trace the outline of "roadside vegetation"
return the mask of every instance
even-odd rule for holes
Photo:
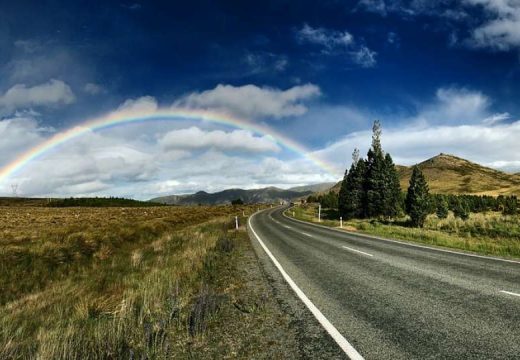
[[[384,152],[381,146],[381,125],[376,121],[373,128],[372,145],[365,159],[360,158],[358,149],[354,149],[352,165],[346,172],[338,194],[332,192],[316,196],[309,196],[306,205],[292,209],[295,217],[309,221],[317,221],[317,203],[322,204],[323,224],[338,227],[342,218],[346,230],[361,231],[375,235],[419,242],[432,245],[443,246],[487,254],[516,257],[520,257],[520,217],[518,211],[519,204],[516,196],[462,195],[430,194],[428,180],[418,166],[413,167],[409,180],[408,190],[405,194],[400,189],[398,173],[390,155]]]
[[[288,356],[297,351],[287,317],[281,312],[260,270],[244,228],[234,230],[234,215],[250,214],[257,209],[249,206],[118,208],[98,208],[76,207],[69,208],[19,207],[0,207],[0,359],[7,359],[84,359],[118,358],[135,359],[191,358],[250,358],[262,353],[269,359],[276,353]],[[244,226],[246,218],[240,216],[240,223]]]

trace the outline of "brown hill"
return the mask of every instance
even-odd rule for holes
[[[520,195],[520,174],[510,174],[483,166],[455,156],[442,153],[418,164],[419,167],[423,172],[428,182],[431,193],[458,194],[499,195],[509,195],[511,194]],[[395,166],[400,177],[401,187],[405,192],[408,186],[412,171],[412,167],[397,165]],[[330,189],[338,193],[341,186],[339,182]]]

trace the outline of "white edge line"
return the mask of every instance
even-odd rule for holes
[[[520,297],[520,294],[516,293],[503,290],[502,290],[499,292],[511,295]]]
[[[317,224],[310,222],[297,219],[285,215],[284,211],[281,212],[283,216],[290,220],[326,229],[340,233],[348,235],[352,235],[367,238],[396,243],[412,247],[422,248],[441,252],[445,252],[460,255],[466,256],[486,259],[499,261],[520,264],[520,261],[499,258],[467,253],[432,247],[402,241],[389,239],[360,233],[343,230],[338,229],[322,225]]]
[[[264,243],[260,238],[251,225],[251,218],[258,213],[254,213],[248,220],[249,227],[263,249],[280,272],[287,283],[307,307],[323,327],[340,347],[347,355],[351,360],[362,360],[364,359],[357,351],[340,333],[311,301],[286,272]]]
[[[373,257],[373,255],[356,249],[345,246],[342,246],[342,248],[359,253],[372,257]]]

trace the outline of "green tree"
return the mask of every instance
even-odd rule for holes
[[[455,199],[454,203],[453,212],[454,212],[454,216],[462,219],[463,220],[467,220],[469,217],[469,209],[467,204],[464,198],[459,196]]]
[[[428,185],[422,172],[417,166],[414,166],[407,193],[407,196],[405,202],[407,214],[410,216],[412,225],[418,227],[423,227],[424,223],[429,211],[429,192]]]
[[[238,198],[231,201],[232,206],[233,205],[243,205],[244,203],[244,201],[240,198]]]
[[[518,205],[518,201],[516,197],[517,196],[510,196],[504,199],[504,205],[502,213],[505,215],[514,215],[517,213]]]
[[[352,163],[349,171],[346,171],[339,195],[339,207],[340,215],[346,219],[349,218],[362,217],[363,213],[364,187],[364,182],[366,170],[365,161],[359,158],[359,149],[354,149]]]
[[[436,214],[439,219],[446,219],[449,213],[449,205],[444,196],[440,196],[442,197],[439,197],[437,203]]]
[[[367,217],[376,217],[384,214],[385,200],[384,201],[385,187],[387,186],[385,166],[385,160],[380,139],[382,133],[380,122],[376,120],[373,126],[372,145],[367,154],[366,166],[365,189],[366,195],[364,201],[364,215]]]
[[[401,192],[399,176],[396,169],[391,156],[389,153],[386,153],[384,160],[384,169],[385,185],[383,189],[383,211],[382,215],[388,217],[394,217],[398,215],[401,209]]]

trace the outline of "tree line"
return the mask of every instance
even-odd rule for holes
[[[435,214],[440,218],[446,218],[451,210],[455,217],[467,220],[470,212],[500,211],[506,215],[512,215],[518,213],[518,200],[516,196],[501,196],[454,195],[430,194],[427,182],[422,172],[418,166],[414,166],[407,192],[403,194],[400,188],[399,177],[390,154],[383,151],[381,144],[381,125],[379,121],[375,121],[373,125],[372,143],[365,159],[360,157],[359,149],[355,149],[352,156],[352,164],[345,172],[339,193],[330,192],[326,194],[315,196],[310,195],[307,202],[318,202],[325,208],[337,208],[342,219],[361,218],[394,218],[401,215],[405,212],[410,218],[411,226],[422,227],[428,214]]]

